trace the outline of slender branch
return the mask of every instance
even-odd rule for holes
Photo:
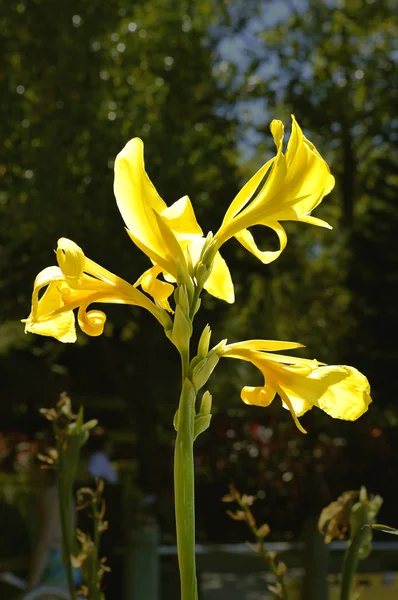
[[[265,536],[261,535],[260,531],[256,524],[249,506],[240,498],[236,500],[240,507],[245,512],[245,521],[255,537],[258,545],[258,553],[264,560],[274,575],[281,591],[281,596],[282,600],[288,600],[288,594],[284,578],[284,570],[282,573],[279,569],[275,559],[276,557],[275,553],[267,552],[265,548]]]

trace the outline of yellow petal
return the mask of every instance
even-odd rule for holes
[[[220,232],[231,220],[236,215],[243,209],[252,198],[255,192],[262,181],[269,171],[275,159],[274,158],[266,162],[248,182],[244,185],[230,205],[224,217]]]
[[[189,239],[193,235],[198,235],[202,237],[203,233],[198,223],[190,200],[188,196],[184,196],[162,212],[161,215],[180,242],[180,238]]]
[[[174,286],[158,279],[157,278],[161,271],[160,266],[156,265],[155,266],[144,272],[134,285],[141,285],[142,289],[156,300],[162,308],[170,312],[173,312],[168,301],[169,296],[174,292]]]
[[[245,360],[251,362],[258,368],[263,371],[265,377],[269,372],[282,373],[290,373],[291,370],[293,374],[299,373],[310,373],[315,368],[323,364],[314,359],[309,359],[278,354],[258,350],[264,348],[269,347],[271,352],[281,349],[303,347],[299,344],[288,342],[257,340],[248,340],[250,341],[227,345],[223,349],[222,356]],[[276,364],[280,362],[282,366]]]
[[[235,301],[234,288],[229,269],[226,263],[218,251],[215,256],[211,273],[204,285],[204,289],[212,295],[229,303],[233,303]]]
[[[80,305],[78,312],[78,319],[79,325],[82,331],[91,336],[96,337],[103,333],[104,327],[106,320],[106,316],[104,312],[99,310],[93,309],[87,312],[87,307],[90,302]]]
[[[50,284],[36,306],[36,310],[32,312],[25,321],[25,332],[33,333],[41,335],[53,337],[58,340],[65,343],[72,343],[76,341],[75,320],[74,315],[72,310],[66,311],[59,314],[54,318],[42,320],[39,319],[52,313],[63,306],[63,302],[61,294],[59,290],[59,283],[55,282]]]
[[[316,367],[325,364],[320,362],[315,359],[309,359],[278,354],[271,354],[267,352],[262,352],[261,354],[264,360],[280,363],[291,366],[294,372],[297,372],[299,366],[301,368],[301,372],[305,371],[309,372]],[[307,369],[303,369],[304,366]]]
[[[287,242],[287,237],[284,228],[277,222],[270,221],[262,223],[273,229],[278,236],[280,245],[279,250],[273,251],[261,251],[256,244],[252,235],[249,230],[245,229],[242,230],[235,235],[236,239],[250,252],[265,264],[269,264],[278,258],[286,246]]]
[[[371,401],[370,388],[367,378],[355,368],[348,366],[324,366],[316,369],[309,375],[305,377],[298,375],[291,380],[287,388],[285,383],[281,384],[287,395],[293,392],[296,398],[300,398],[321,409],[334,418],[346,420],[356,420],[366,412]]]
[[[321,219],[309,215],[300,218],[300,222],[304,222],[316,226],[323,227],[329,229],[333,229],[332,226],[325,221]]]
[[[114,189],[118,207],[128,229],[134,231],[136,226],[137,221],[146,221],[151,220],[151,212],[147,209],[151,208],[160,214],[166,207],[166,205],[159,195],[155,187],[149,178],[145,170],[144,157],[144,148],[142,140],[138,138],[134,138],[130,140],[116,157],[114,166],[115,170]]]
[[[212,269],[210,275],[204,284],[204,288],[207,292],[216,297],[230,303],[234,303],[234,289],[232,280],[229,269],[225,261],[222,257],[219,252],[217,252],[214,259]],[[206,240],[202,237],[196,236],[186,245],[186,252],[188,256],[188,262],[192,263],[194,269],[200,258],[203,247]]]
[[[311,216],[311,212],[334,187],[334,179],[327,164],[312,144],[304,136],[293,115],[292,118],[292,131],[286,153],[283,155],[283,124],[279,121],[272,121],[271,129],[277,149],[277,156],[268,163],[268,177],[261,182],[261,177],[265,172],[260,171],[241,191],[228,209],[221,227],[215,236],[218,248],[234,235],[242,245],[263,262],[267,264],[278,258],[286,245],[286,235],[278,222],[286,220],[300,220],[314,225],[331,228],[326,222]],[[280,250],[272,253],[259,251],[252,236],[247,230],[258,223],[274,228],[280,239]]]
[[[128,229],[126,229],[128,235],[135,245],[145,254],[149,257],[152,262],[159,265],[164,271],[168,272],[172,271],[174,279],[176,276],[176,271],[174,267],[160,254],[156,252],[150,247],[143,243],[133,232]]]
[[[282,402],[283,407],[291,412],[293,411],[298,418],[313,408],[313,404],[306,399],[298,396],[294,394],[291,390],[287,390],[283,387],[279,386],[278,389],[279,395],[281,396]]]
[[[284,407],[290,411],[298,428],[305,433],[297,418],[315,406],[319,407],[332,417],[347,420],[356,420],[366,411],[371,401],[369,383],[365,376],[356,369],[349,366],[327,366],[321,365],[315,360],[301,359],[259,351],[258,348],[264,348],[274,345],[277,350],[279,342],[270,342],[258,340],[250,340],[242,343],[226,345],[223,349],[222,356],[241,359],[250,362],[260,370],[264,377],[264,388],[253,388],[249,387],[242,389],[242,399],[248,404],[266,405],[267,391],[270,387],[280,395]]]
[[[78,319],[81,327],[87,334],[96,336],[102,333],[106,317],[103,312],[95,309],[87,311],[88,306],[93,303],[116,303],[142,306],[151,312],[163,326],[169,325],[169,318],[165,312],[151,301],[147,296],[130,284],[84,256],[83,252],[76,244],[62,237],[58,244],[57,257],[61,267],[50,267],[42,271],[35,279],[32,297],[32,307],[30,315],[25,321],[25,331],[53,337],[63,342],[71,342],[76,341],[74,309],[79,308]],[[47,288],[39,301],[39,293],[43,287]]]
[[[83,276],[85,262],[85,257],[83,252],[79,246],[72,241],[66,238],[61,238],[58,240],[56,254],[58,264],[66,280],[73,286],[78,286]]]
[[[173,232],[168,225],[166,220],[160,214],[154,213],[155,217],[163,242],[163,248],[167,248],[166,256],[169,265],[168,272],[175,276],[177,275],[176,266],[175,267],[177,259],[185,272],[188,274],[188,268],[186,262],[185,256],[179,243]]]
[[[131,238],[143,251],[147,250],[150,259],[154,255],[162,257],[162,261],[156,261],[163,267],[167,264],[167,270],[176,276],[173,256],[176,249],[171,231],[167,231],[166,240],[164,236],[166,225],[160,232],[157,216],[163,212],[167,207],[165,203],[160,197],[145,170],[143,151],[143,142],[138,138],[133,138],[117,156],[115,162],[115,170],[114,191],[118,206],[126,225]],[[171,240],[172,245],[168,246]]]
[[[332,190],[334,186],[334,179],[325,160],[319,154],[311,142],[305,138],[293,115],[292,116],[292,133],[289,140],[286,154],[287,174],[285,182],[284,197],[285,202],[290,197],[295,196],[297,197],[306,196],[306,200],[299,203],[296,208],[297,216],[299,218],[310,212],[321,202],[322,198]]]
[[[299,348],[305,347],[302,344],[293,342],[268,340],[254,339],[231,344],[225,346],[225,350],[235,351],[239,351],[240,349],[244,349],[260,351],[266,351],[271,352],[275,351]]]
[[[271,123],[270,128],[274,141],[275,145],[277,149],[277,153],[280,153],[282,150],[283,141],[284,137],[284,126],[282,122],[282,121],[274,119]]]
[[[265,407],[269,406],[273,400],[277,392],[269,385],[267,385],[263,387],[254,387],[246,386],[242,389],[241,394],[241,398],[246,404],[251,405]]]
[[[287,408],[290,412],[292,416],[296,426],[302,433],[306,434],[307,432],[302,426],[297,417],[305,413],[312,406],[306,405],[305,401],[301,401],[301,399],[295,402],[296,399],[290,395],[285,394],[285,392],[282,388],[278,387],[278,392],[281,397],[283,404],[284,408]]]

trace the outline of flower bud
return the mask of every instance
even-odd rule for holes
[[[206,390],[203,394],[201,401],[200,409],[199,411],[199,415],[203,416],[208,415],[211,413],[212,403],[212,396],[209,391]]]
[[[197,364],[192,370],[192,381],[197,391],[204,385],[205,385],[217,364],[220,357],[215,353],[210,353]]]
[[[206,357],[209,351],[209,347],[211,334],[211,330],[209,325],[207,324],[203,330],[203,331],[199,340],[197,354],[202,357]]]
[[[171,340],[172,342],[180,352],[184,352],[188,351],[189,344],[189,340],[192,334],[192,325],[191,321],[187,318],[179,304],[178,306],[177,304],[175,312],[173,327],[171,335]]]
[[[176,278],[178,286],[185,285],[187,288],[188,295],[192,297],[194,290],[194,286],[192,280],[189,276],[185,271],[180,261],[177,257],[175,261],[177,272],[177,278]]]
[[[204,285],[209,277],[211,273],[212,265],[209,267],[203,263],[199,262],[195,271],[195,277],[198,287],[203,288]]]
[[[178,291],[175,295],[176,304],[180,307],[185,315],[188,316],[190,311],[190,305],[186,286],[185,285],[181,285],[177,288],[176,293],[178,289]]]

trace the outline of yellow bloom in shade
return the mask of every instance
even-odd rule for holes
[[[78,308],[78,322],[81,329],[88,335],[97,336],[103,333],[106,316],[103,311],[95,309],[87,310],[91,303],[111,303],[136,305],[148,309],[165,327],[168,319],[167,314],[138,289],[86,257],[80,247],[66,238],[60,238],[56,252],[58,266],[48,267],[39,273],[34,283],[31,312],[25,323],[25,331],[55,338],[62,342],[76,342],[75,316],[73,310]],[[39,295],[43,288],[46,288],[41,298]]]
[[[147,271],[140,283],[145,291],[151,292],[162,281],[155,279],[162,273],[167,281],[173,282],[179,278],[181,271],[186,279],[193,278],[195,264],[199,258],[204,241],[202,230],[198,224],[189,198],[186,195],[168,207],[158,193],[145,170],[142,139],[137,138],[130,140],[116,158],[115,165],[114,191],[119,209],[126,225],[127,231],[132,240],[151,260],[155,267]],[[210,293],[229,302],[234,302],[233,284],[227,265],[218,252],[213,267],[213,271],[204,286]],[[166,294],[171,295],[173,286],[162,287],[163,301],[167,302]]]
[[[287,236],[279,221],[291,220],[304,222],[324,227],[331,228],[326,222],[312,216],[311,212],[334,187],[334,179],[327,164],[310,141],[305,136],[292,115],[292,130],[285,154],[283,150],[284,127],[281,121],[275,120],[271,122],[271,130],[277,150],[276,156],[263,165],[259,170],[240,191],[229,207],[219,230],[215,235],[217,249],[233,236],[248,250],[264,263],[270,263],[280,256],[287,243]],[[264,225],[274,230],[279,239],[279,249],[275,251],[261,251],[257,246],[248,228],[254,225]]]
[[[277,351],[302,347],[301,343],[255,340],[243,342],[223,346],[222,355],[226,357],[244,360],[250,362],[260,370],[264,377],[264,385],[257,387],[243,387],[241,394],[242,400],[247,404],[259,406],[268,406],[273,400],[276,394],[280,396],[284,407],[289,409],[297,426],[302,432],[306,433],[297,419],[315,405],[334,418],[346,420],[356,420],[366,411],[371,401],[370,388],[367,378],[355,368],[348,366],[328,366],[315,360],[300,358],[271,353]]]

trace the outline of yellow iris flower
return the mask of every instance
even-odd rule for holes
[[[158,284],[154,281],[161,272],[168,282],[177,280],[182,272],[187,281],[194,276],[194,268],[200,256],[205,240],[201,229],[198,224],[189,198],[186,195],[168,207],[158,193],[145,170],[142,139],[136,138],[130,140],[116,158],[115,165],[114,191],[118,206],[131,239],[151,260],[154,266],[145,273],[140,283],[144,290],[151,294]],[[228,302],[234,302],[234,290],[228,267],[218,252],[214,259],[211,273],[204,286],[208,292]],[[171,295],[173,287],[163,288]],[[147,285],[148,280],[152,282],[152,291]]]
[[[241,244],[264,263],[272,262],[280,255],[287,243],[286,233],[278,221],[297,220],[330,228],[326,222],[314,217],[310,213],[333,188],[334,180],[326,163],[312,144],[304,136],[293,116],[292,132],[285,155],[282,151],[284,132],[283,123],[275,120],[270,124],[277,150],[276,156],[265,164],[240,191],[229,207],[219,230],[215,235],[210,255],[210,275],[203,287],[211,294],[228,302],[234,302],[234,289],[228,267],[218,251],[222,244],[232,237],[236,237]],[[162,199],[145,171],[143,143],[138,137],[130,140],[116,158],[114,188],[117,203],[131,239],[151,260],[154,266],[146,272],[140,282],[144,290],[151,294],[162,288],[162,304],[167,309],[167,297],[172,293],[173,287],[164,285],[157,278],[161,273],[168,282],[175,282],[181,271],[186,280],[195,277],[195,269],[199,262],[205,241],[188,196],[182,198],[169,207]],[[265,225],[273,229],[278,235],[280,247],[278,251],[260,251],[248,229],[255,224]],[[150,280],[152,288],[147,285]]]
[[[292,114],[292,130],[285,155],[283,151],[284,128],[281,121],[275,120],[271,122],[271,130],[277,150],[276,156],[263,165],[241,190],[232,202],[226,213],[220,228],[214,237],[217,249],[233,236],[248,250],[264,263],[269,263],[277,259],[287,244],[287,236],[279,221],[291,220],[300,221],[324,227],[331,228],[326,222],[314,217],[310,213],[334,187],[334,178],[330,173],[329,167],[311,142],[307,140]],[[275,251],[261,251],[257,246],[248,228],[254,225],[264,225],[274,230],[279,238],[279,249]]]
[[[264,376],[264,385],[257,387],[245,386],[241,392],[241,398],[247,404],[267,407],[278,393],[285,408],[289,409],[299,430],[306,433],[297,419],[315,405],[332,417],[345,420],[355,420],[365,413],[371,401],[370,388],[367,378],[356,369],[350,366],[325,365],[317,361],[271,353],[277,351],[302,347],[301,343],[255,340],[250,340],[224,346],[221,352],[223,356],[248,361],[258,368]]]
[[[103,333],[106,316],[102,310],[87,310],[90,303],[115,303],[141,306],[151,312],[163,326],[167,325],[168,315],[135,287],[105,269],[85,256],[80,247],[66,238],[60,238],[56,252],[58,267],[50,266],[39,273],[34,283],[31,312],[25,323],[25,331],[55,338],[62,342],[75,342],[76,336],[74,309],[78,308],[78,322],[81,329],[88,335],[97,336]],[[39,293],[46,287],[44,294],[39,298]]]
[[[218,249],[229,238],[235,236],[240,243],[265,263],[276,259],[286,246],[286,235],[279,221],[286,220],[298,220],[329,228],[327,223],[311,216],[311,212],[334,186],[334,180],[327,165],[311,143],[305,138],[293,116],[293,127],[286,154],[282,153],[283,127],[281,121],[272,121],[271,128],[277,148],[277,155],[265,164],[243,188],[232,202],[214,239],[206,241],[198,224],[189,197],[185,196],[168,207],[159,195],[145,170],[142,140],[133,138],[116,157],[114,189],[117,202],[131,239],[154,263],[132,286],[85,257],[81,249],[72,242],[63,238],[59,240],[57,252],[58,266],[45,269],[36,278],[32,300],[32,311],[26,322],[25,330],[52,336],[63,341],[74,341],[76,337],[73,309],[79,307],[78,318],[81,328],[91,335],[99,335],[103,330],[106,315],[101,311],[86,311],[91,302],[103,302],[136,304],[148,308],[163,325],[166,318],[162,309],[172,311],[167,299],[173,292],[175,282],[188,284],[201,276],[204,288],[211,294],[228,302],[234,302],[234,289],[229,270]],[[258,249],[248,228],[257,223],[273,228],[279,237],[280,250],[272,252],[263,252]],[[155,303],[135,288],[139,285],[154,298]],[[39,291],[45,287],[46,291],[39,301]],[[207,253],[209,263],[204,259]],[[161,274],[165,280],[158,279]]]

